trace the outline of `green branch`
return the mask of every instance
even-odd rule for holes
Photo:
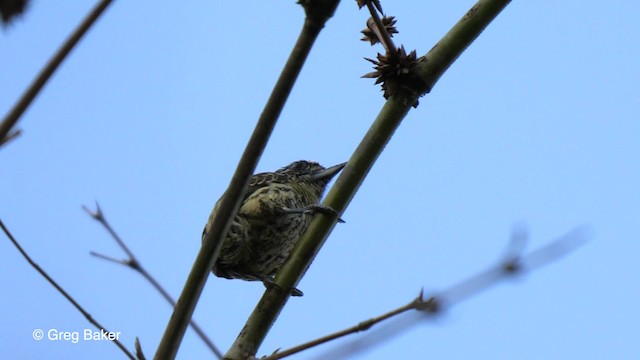
[[[339,1],[335,0],[326,0],[322,1],[306,1],[303,5],[308,12],[300,35],[269,98],[247,145],[228,188],[220,202],[209,231],[204,240],[167,327],[156,352],[154,359],[174,359],[177,352],[207,278],[219,254],[222,241],[226,236],[233,216],[237,213],[244,192],[270,136],[287,99],[313,45],[325,23],[331,16]]]
[[[465,15],[438,43],[425,57],[427,61],[422,61],[416,68],[416,75],[421,78],[425,85],[418,94],[403,88],[386,102],[369,130],[351,157],[334,185],[326,197],[322,205],[334,208],[339,214],[343,213],[376,160],[418,97],[430,91],[439,78],[444,72],[510,1],[480,0]],[[295,287],[331,232],[336,222],[327,217],[319,216],[312,220],[307,230],[296,246],[287,262],[277,275],[276,282],[282,289],[272,288],[267,290],[253,311],[235,342],[225,356],[225,359],[242,359],[255,354],[270,328],[289,298],[289,292],[280,290]]]

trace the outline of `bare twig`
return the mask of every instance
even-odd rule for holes
[[[423,302],[422,291],[417,298],[405,305],[377,317],[366,320],[354,326],[314,340],[291,348],[283,351],[279,351],[267,357],[261,358],[261,360],[274,360],[283,358],[330,341],[351,334],[367,330],[377,323],[393,317],[412,309],[416,309],[418,302]]]
[[[410,310],[418,311],[395,320],[378,329],[322,355],[317,359],[338,359],[353,355],[361,350],[370,348],[397,335],[424,320],[440,314],[448,308],[484,291],[499,282],[518,274],[533,270],[557,260],[585,243],[588,239],[588,235],[584,227],[574,229],[547,245],[522,255],[524,235],[520,234],[514,234],[508,247],[508,254],[495,265],[425,300],[422,291],[419,296],[407,304],[380,316],[362,322],[357,325],[283,351],[279,351],[272,355],[262,358],[262,360],[276,360],[344,336],[369,329],[374,325]],[[518,248],[517,253],[513,251]]]
[[[21,135],[21,133],[22,133],[20,129],[13,131],[8,134],[3,138],[0,138],[0,147],[1,147],[7,143]]]
[[[21,246],[8,229],[0,218],[0,226],[9,239],[31,266],[39,273],[62,295],[94,326],[102,331],[107,332],[106,328],[96,321],[82,306],[53,279],[37,264],[36,264]],[[110,340],[130,359],[134,360],[136,359],[132,353],[128,351],[124,345],[116,339]]]
[[[142,350],[142,347],[140,341],[138,337],[136,337],[135,344],[136,355],[138,360],[146,360],[146,358]]]
[[[98,203],[96,201],[96,210],[94,213],[85,206],[81,206],[89,215],[103,226],[126,254],[129,258],[120,260],[109,256],[94,252],[90,252],[91,255],[102,259],[129,267],[143,276],[163,297],[166,301],[170,303],[173,308],[177,303],[158,281],[143,267],[137,258],[115,231],[106,219]],[[215,355],[218,359],[222,359],[222,354],[212,341],[208,337],[196,322],[192,319],[189,324],[196,333]]]
[[[63,44],[45,66],[30,85],[22,96],[6,116],[0,124],[0,146],[8,141],[7,136],[11,130],[16,124],[21,116],[42,89],[51,76],[87,31],[95,22],[113,0],[101,0]]]
[[[375,26],[369,26],[370,29],[375,32],[378,38],[388,54],[396,54],[397,50],[395,45],[382,20],[379,15],[375,5],[370,1],[366,1],[367,7],[371,15],[371,18],[375,24]]]

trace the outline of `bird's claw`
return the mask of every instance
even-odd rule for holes
[[[329,215],[333,215],[337,217],[337,222],[341,223],[345,223],[345,221],[341,218],[339,216],[338,212],[334,209],[332,207],[314,204],[315,205],[310,205],[304,208],[303,211],[304,214],[308,214],[312,215],[316,213],[321,213]]]
[[[263,283],[266,288],[274,288],[282,291],[282,287],[274,282],[273,280],[269,279],[265,279],[264,278]],[[300,290],[294,287],[292,287],[290,291],[290,295],[294,297],[302,297],[304,293]]]

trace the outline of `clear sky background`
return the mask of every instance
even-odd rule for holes
[[[264,355],[358,323],[410,301],[422,289],[441,290],[493,264],[503,252],[514,224],[525,223],[530,232],[530,248],[540,247],[577,226],[588,225],[593,235],[589,243],[561,261],[493,288],[453,308],[436,321],[429,321],[353,358],[360,359],[419,358],[436,359],[640,359],[639,225],[640,221],[639,113],[640,4],[636,1],[562,1],[514,1],[466,51],[403,122],[361,188],[299,287],[306,296],[290,300],[258,353]],[[303,11],[291,1],[199,1],[161,4],[118,0],[73,52],[19,123],[24,135],[0,150],[0,216],[33,258],[109,329],[122,332],[121,339],[130,349],[138,336],[148,357],[153,354],[173,310],[140,276],[126,268],[89,256],[91,250],[119,258],[125,256],[101,227],[80,209],[99,201],[108,219],[151,273],[177,298],[199,248],[202,228],[216,199],[224,192],[243,149],[302,24]],[[271,171],[303,158],[330,165],[347,160],[384,103],[379,88],[359,76],[372,70],[363,57],[374,57],[379,49],[358,40],[368,15],[351,1],[343,1],[319,38],[256,170]],[[66,358],[117,358],[122,355],[112,343],[34,341],[33,329],[79,331],[92,326],[37,274],[2,235],[0,239],[0,317],[0,349],[6,358],[27,359]],[[0,35],[0,108],[5,114],[49,57],[94,4],[87,2],[34,1],[28,13]],[[265,289],[261,284],[210,277],[194,317],[221,349],[228,349]],[[397,42],[424,55],[472,5],[474,1],[384,1],[385,12],[398,17]],[[178,359],[211,358],[210,354],[193,332],[187,331]],[[296,358],[307,359],[334,347],[329,345]]]

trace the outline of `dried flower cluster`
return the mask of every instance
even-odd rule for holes
[[[396,94],[400,88],[405,89],[415,92],[415,89],[420,86],[421,82],[412,72],[415,67],[423,58],[417,58],[415,49],[408,54],[402,45],[396,53],[383,55],[378,53],[377,60],[366,58],[365,59],[373,63],[375,71],[366,74],[361,77],[366,78],[376,78],[375,84],[382,84],[385,100]],[[417,100],[413,106],[417,108]]]
[[[380,42],[381,42],[377,34],[377,29],[375,23],[371,21],[367,21],[367,28],[366,28],[360,32],[364,35],[361,41],[369,41],[372,46]],[[391,16],[384,16],[382,19],[386,32],[388,33],[391,38],[394,34],[399,32],[395,26],[396,22],[395,17]]]
[[[356,0],[360,9],[367,5],[372,17],[367,21],[367,28],[361,31],[364,35],[361,41],[368,41],[372,46],[376,44],[381,43],[385,49],[385,55],[377,53],[377,60],[365,58],[369,62],[373,63],[375,71],[365,74],[362,78],[376,78],[375,84],[381,84],[385,99],[395,95],[402,89],[409,93],[411,98],[415,99],[425,84],[413,73],[416,67],[424,58],[418,58],[415,49],[407,54],[404,46],[396,47],[390,37],[398,33],[395,16],[386,16],[380,17],[378,13],[383,14],[379,0]],[[418,100],[411,100],[411,105],[417,108]]]

